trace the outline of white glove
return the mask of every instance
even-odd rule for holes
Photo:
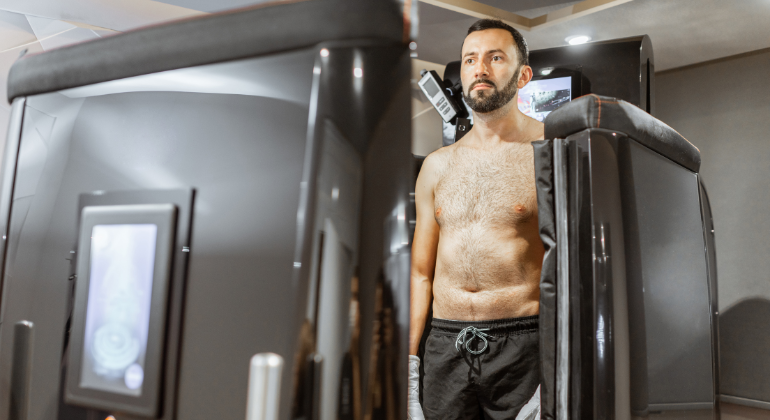
[[[420,405],[419,394],[419,370],[420,360],[418,356],[413,355],[409,355],[408,395],[408,407],[407,420],[424,420],[424,415]]]
[[[535,393],[531,398],[522,408],[516,418],[516,420],[536,420],[540,419],[540,387],[539,385]]]

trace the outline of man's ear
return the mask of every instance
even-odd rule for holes
[[[517,85],[518,89],[521,89],[531,81],[533,74],[532,68],[528,65],[524,65],[521,69]]]

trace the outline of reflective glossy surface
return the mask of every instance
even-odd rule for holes
[[[570,395],[569,418],[580,419],[691,418],[716,419],[714,362],[716,358],[712,312],[714,286],[708,273],[713,262],[713,245],[706,247],[698,176],[620,133],[593,128],[568,137],[568,173],[570,264]]]
[[[406,342],[408,315],[409,228],[406,215],[411,179],[409,84],[410,65],[407,47],[362,42],[324,45],[300,51],[149,75],[27,98],[15,177],[0,193],[12,199],[2,310],[5,321],[0,328],[0,384],[9,380],[13,340],[12,323],[24,318],[36,323],[29,419],[69,419],[104,418],[111,413],[85,409],[60,402],[62,365],[73,276],[71,251],[77,248],[77,199],[83,192],[191,188],[195,190],[190,243],[185,281],[178,365],[169,367],[179,386],[165,389],[161,419],[245,418],[250,357],[268,351],[284,358],[278,418],[384,418],[405,412]],[[330,52],[325,58],[318,52],[324,47]],[[0,387],[4,399],[9,391]]]

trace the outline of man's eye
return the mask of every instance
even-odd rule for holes
[[[471,64],[473,63],[473,59],[468,59],[467,61],[466,59],[466,64]]]
[[[498,61],[502,58],[498,56],[493,56],[492,60],[493,59],[494,61]]]

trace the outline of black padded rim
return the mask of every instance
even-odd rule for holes
[[[14,64],[9,72],[7,93],[9,102],[18,97],[45,93],[163,71],[233,60],[311,47],[322,42],[367,39],[403,44],[404,20],[396,1],[346,0],[286,0],[227,12],[186,19],[167,24],[152,26],[109,37],[23,57]]]
[[[686,168],[694,172],[698,172],[701,162],[700,152],[694,145],[672,128],[635,106],[625,101],[614,98],[591,94],[579,98],[559,108],[548,115],[545,120],[545,139],[565,138],[572,134],[588,129],[605,129],[624,133],[629,137],[657,152]]]

